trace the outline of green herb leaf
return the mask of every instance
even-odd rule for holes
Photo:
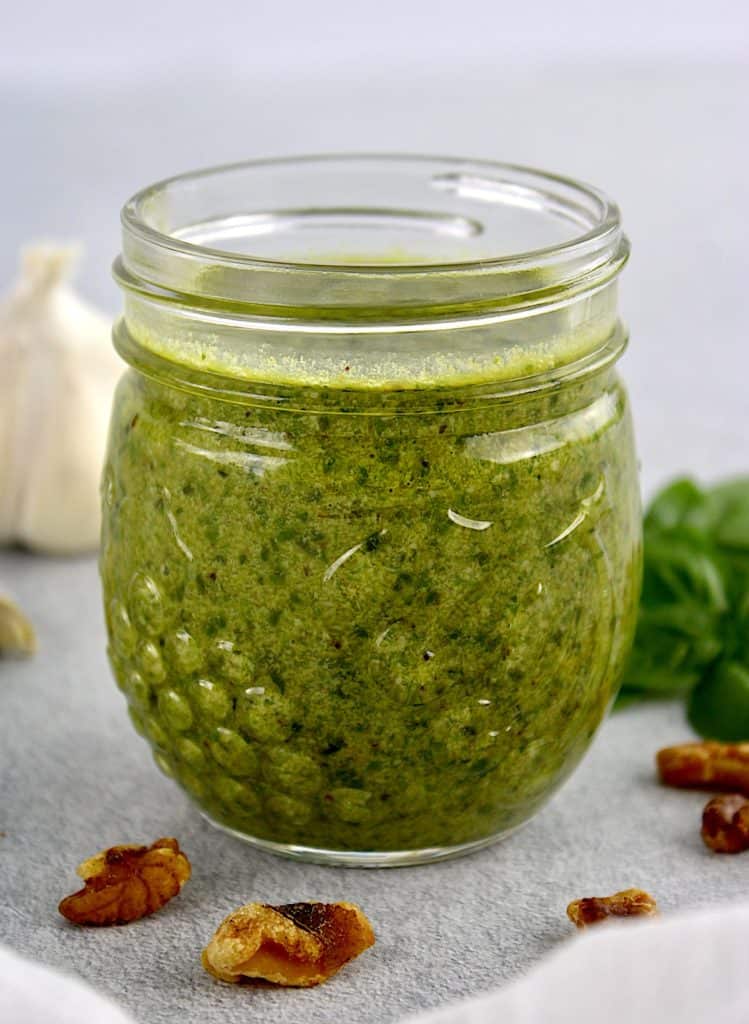
[[[643,587],[635,641],[617,706],[648,698],[688,696],[690,721],[701,735],[730,740],[749,739],[749,477],[725,482],[710,489],[702,489],[691,479],[679,479],[662,490],[651,504],[644,519],[644,566]]]
[[[669,531],[684,524],[690,512],[704,504],[704,494],[691,479],[680,479],[667,486],[655,498],[647,511],[645,518],[645,529]]]
[[[722,661],[710,670],[692,692],[688,707],[689,720],[697,732],[707,738],[735,741],[746,740],[749,735],[749,667],[733,661]]]

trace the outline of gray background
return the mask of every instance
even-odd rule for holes
[[[174,0],[113,5],[81,0],[19,4],[5,3],[0,43],[0,285],[12,278],[20,244],[41,237],[83,240],[87,250],[79,281],[83,293],[114,313],[119,301],[108,271],[119,244],[118,210],[126,198],[144,184],[189,168],[259,156],[349,149],[429,152],[519,161],[589,180],[617,198],[634,250],[623,284],[623,309],[633,334],[624,368],[634,400],[646,492],[667,475],[687,470],[706,477],[746,469],[748,352],[746,331],[747,213],[749,206],[749,6],[739,0],[637,0],[614,4],[572,0],[513,5],[490,0],[381,0],[376,5],[340,0],[274,2]]]
[[[749,202],[749,15],[745,3],[538,3],[524,6],[481,3],[181,3],[106,5],[74,2],[4,5],[0,42],[0,285],[12,277],[20,243],[38,238],[81,239],[87,247],[79,281],[83,294],[113,313],[119,302],[108,269],[118,245],[117,212],[125,197],[148,181],[191,167],[261,155],[344,149],[403,149],[521,161],[591,180],[619,200],[634,249],[621,297],[633,340],[622,367],[633,395],[645,492],[675,473],[689,471],[705,479],[749,469],[746,213]],[[12,585],[38,624],[42,652],[31,662],[3,665],[0,700],[0,934],[20,951],[76,971],[119,998],[146,1024],[177,1021],[391,1022],[402,1013],[479,991],[511,977],[570,933],[562,909],[573,896],[642,883],[670,910],[746,894],[744,861],[707,855],[695,830],[702,797],[662,791],[652,781],[652,755],[658,747],[687,735],[681,708],[640,708],[618,714],[605,726],[589,759],[546,812],[510,842],[468,860],[421,869],[366,873],[290,865],[250,851],[204,826],[156,769],[129,724],[105,665],[95,566],[91,560],[45,560],[9,553],[0,555],[0,578]],[[244,900],[286,901],[307,898],[358,900],[374,920],[379,944],[329,985],[309,993],[239,991],[213,983],[198,966],[197,953],[225,912]],[[55,903],[74,886],[73,865],[103,844],[177,834],[194,860],[194,880],[165,912],[135,927],[92,932],[71,930],[55,915]]]

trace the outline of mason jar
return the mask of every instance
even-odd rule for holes
[[[124,313],[115,330],[115,347],[129,365],[116,393],[103,486],[102,576],[111,663],[135,727],[151,746],[158,766],[184,790],[212,823],[258,847],[311,861],[377,866],[426,862],[471,851],[507,835],[546,802],[579,762],[614,697],[631,642],[640,582],[641,544],[637,473],[627,396],[615,368],[627,338],[617,312],[617,277],[629,254],[617,207],[598,190],[572,180],[512,165],[455,159],[353,155],[252,162],[188,174],[149,187],[126,203],[116,277],[124,293]]]

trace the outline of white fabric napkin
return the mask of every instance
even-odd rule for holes
[[[133,1024],[132,1019],[110,1001],[95,992],[80,980],[23,958],[5,947],[0,947],[0,1024]]]
[[[749,1024],[749,902],[734,906],[723,906],[665,918],[598,925],[574,937],[518,980],[501,989],[448,1008],[409,1017],[403,1024],[626,1024]]]

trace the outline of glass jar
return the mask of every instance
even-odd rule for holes
[[[104,519],[101,563],[111,662],[135,726],[152,747],[159,767],[178,782],[211,822],[258,846],[292,856],[332,863],[378,866],[432,861],[485,846],[525,822],[575,768],[612,701],[631,642],[640,582],[640,506],[627,396],[614,368],[627,339],[617,315],[617,276],[629,254],[616,207],[593,187],[507,164],[412,157],[338,156],[249,163],[176,177],[137,194],[123,209],[123,251],[114,268],[126,301],[114,342],[129,367],[116,394],[103,488]]]

